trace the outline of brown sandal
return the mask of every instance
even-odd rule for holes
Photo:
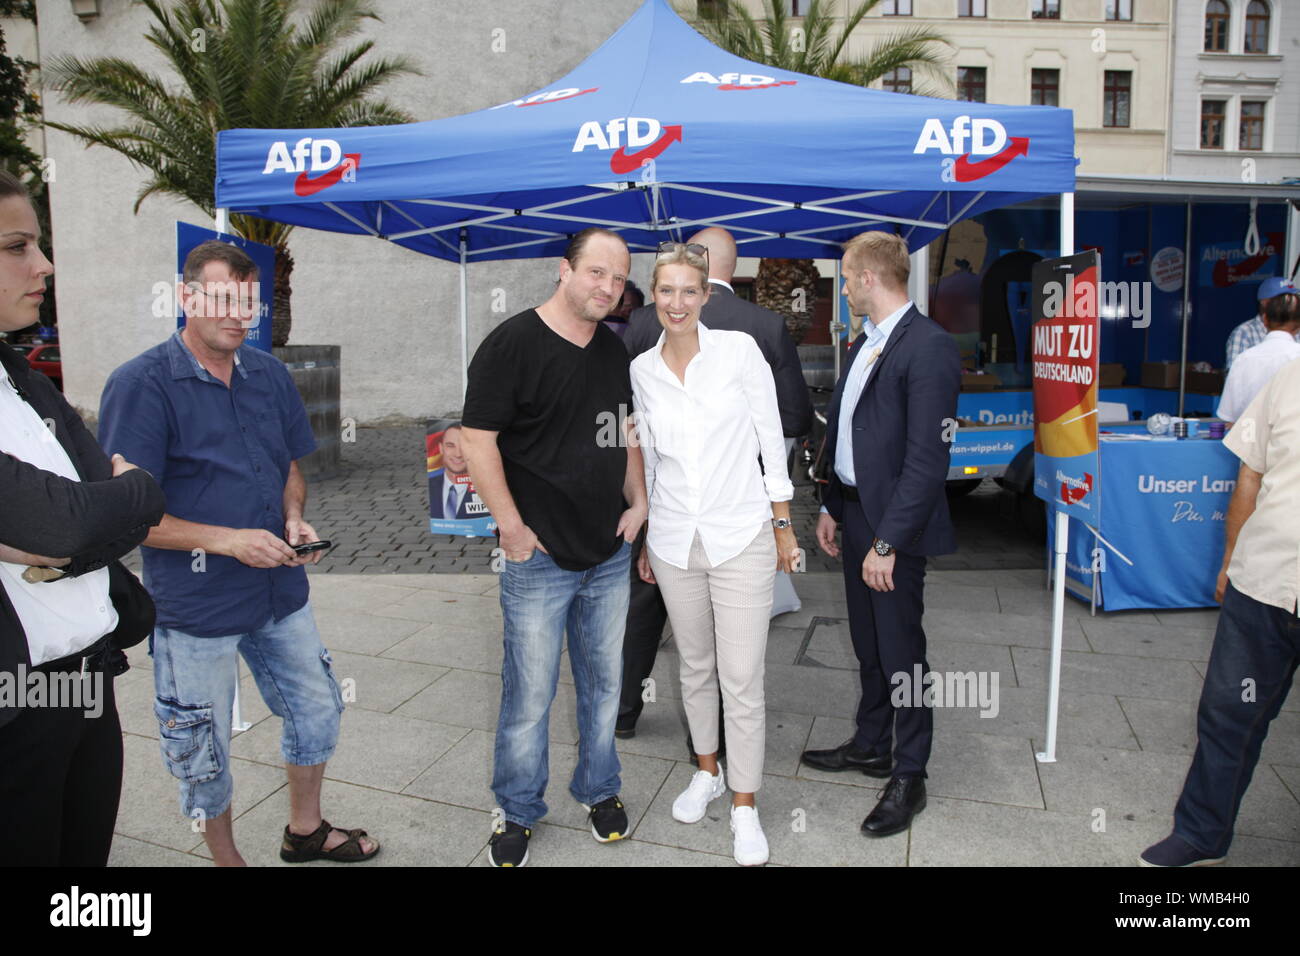
[[[281,859],[286,862],[299,863],[320,859],[347,863],[367,860],[375,856],[380,850],[380,842],[373,840],[373,848],[368,852],[362,850],[361,837],[369,837],[363,829],[344,830],[333,827],[326,821],[322,820],[321,824],[313,833],[306,835],[293,834],[286,825],[280,853]],[[322,849],[332,829],[344,834],[348,839],[329,850]]]

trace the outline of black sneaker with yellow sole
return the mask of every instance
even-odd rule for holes
[[[607,843],[622,839],[628,834],[628,818],[623,804],[617,796],[612,796],[592,806],[583,805],[589,812],[589,820],[593,836],[598,842]]]
[[[512,821],[506,821],[493,833],[489,845],[489,861],[493,867],[521,867],[527,864],[528,857],[528,846],[531,835],[530,829]]]

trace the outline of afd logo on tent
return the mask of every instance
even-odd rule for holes
[[[595,92],[600,88],[594,87],[586,89],[570,88],[533,94],[528,97],[514,100],[491,107],[489,111],[510,107],[523,107],[547,104],[570,99]]]
[[[571,152],[583,152],[590,148],[614,152],[610,159],[610,168],[614,173],[622,175],[633,171],[660,156],[670,145],[683,139],[682,125],[663,126],[657,119],[641,117],[617,117],[602,123],[596,120],[584,122],[579,129]]]
[[[716,75],[703,71],[699,71],[691,74],[681,80],[681,84],[696,83],[704,83],[712,85],[721,91],[734,91],[763,89],[797,85],[797,80],[777,80],[773,77],[755,74],[724,73]]]
[[[301,197],[313,195],[340,182],[354,182],[361,160],[361,153],[343,153],[340,144],[332,139],[314,139],[306,136],[290,146],[287,142],[277,141],[269,148],[263,175],[278,172],[299,173],[294,182],[294,193]]]
[[[1027,154],[1030,140],[1026,137],[1008,137],[1005,127],[997,120],[960,115],[954,119],[950,128],[946,129],[940,119],[932,118],[926,121],[914,148],[914,154],[925,154],[934,149],[951,158],[943,159],[941,180],[947,182],[969,182],[983,178],[1001,169],[1017,157]]]

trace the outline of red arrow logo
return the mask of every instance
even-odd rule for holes
[[[1271,259],[1274,253],[1263,251],[1257,254],[1231,264],[1223,257],[1214,263],[1212,279],[1215,287],[1226,287],[1253,276],[1255,271]],[[1277,248],[1284,244],[1284,234],[1269,232],[1267,242]]]
[[[338,183],[349,169],[358,169],[361,158],[361,153],[346,153],[343,161],[318,177],[312,179],[305,170],[296,179],[294,185],[295,194],[301,197],[310,196]]]
[[[954,175],[957,182],[969,182],[985,177],[1001,169],[1017,156],[1027,155],[1030,140],[1026,137],[1012,137],[1009,146],[999,153],[977,162],[970,162],[968,154],[957,159],[954,165]]]
[[[593,92],[597,91],[598,88],[590,88],[562,96],[528,102],[519,103],[518,106],[522,107],[557,102],[565,100]]]
[[[719,90],[729,91],[738,90],[749,90],[770,88],[791,85],[796,85],[798,81],[777,81],[773,83],[747,86],[732,84],[723,84],[716,87]]]
[[[1061,497],[1063,502],[1070,504],[1077,504],[1092,490],[1093,484],[1093,475],[1085,473],[1084,478],[1084,487],[1076,487],[1070,486],[1063,482],[1061,486]]]
[[[658,140],[635,153],[628,154],[625,147],[620,147],[610,158],[610,169],[617,174],[626,174],[641,167],[646,161],[654,159],[661,155],[671,143],[682,140],[682,125],[666,126],[664,132]]]

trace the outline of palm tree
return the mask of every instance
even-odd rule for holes
[[[340,42],[358,33],[365,19],[380,19],[366,0],[315,0],[301,16],[299,0],[171,0],[141,0],[154,18],[145,38],[165,56],[176,77],[149,74],[130,61],[116,57],[60,57],[47,68],[52,85],[71,102],[116,107],[130,117],[123,126],[84,126],[47,122],[48,126],[76,135],[86,143],[114,149],[151,174],[136,199],[135,212],[155,192],[187,199],[210,216],[215,214],[216,132],[232,128],[324,128],[408,123],[412,118],[374,95],[376,89],[399,74],[418,72],[402,57],[362,61],[375,45],[368,39],[335,54]],[[244,215],[230,216],[231,229],[242,237],[275,247],[272,344],[286,345],[290,329],[290,277],[294,264],[286,242],[293,226]]]
[[[943,71],[946,56],[936,47],[949,45],[944,35],[923,27],[909,26],[876,39],[865,56],[852,56],[849,50],[851,36],[860,23],[882,0],[862,0],[836,28],[838,19],[823,0],[813,0],[802,18],[788,16],[786,0],[764,0],[764,16],[755,18],[740,3],[717,0],[708,7],[701,5],[702,14],[695,26],[713,43],[745,59],[786,70],[865,87],[898,69],[921,74],[937,85],[913,85],[911,91],[920,95],[950,94],[954,83]],[[796,344],[802,340],[810,325],[819,274],[812,260],[765,258],[760,263],[754,286],[755,302],[784,316]]]

